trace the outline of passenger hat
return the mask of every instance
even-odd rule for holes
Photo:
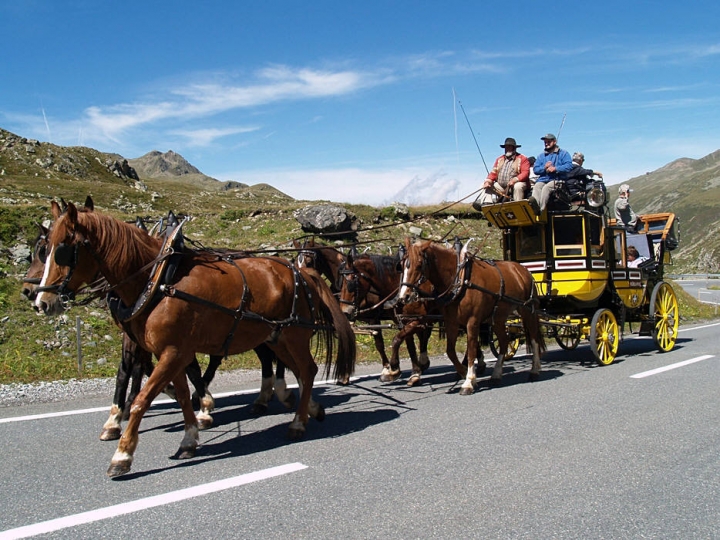
[[[551,133],[549,133],[542,137],[541,136],[541,140],[557,140],[555,135]]]
[[[522,146],[517,144],[514,138],[509,137],[505,139],[505,143],[499,146],[502,148],[504,148],[508,146],[512,146],[516,148],[520,148]]]
[[[629,193],[633,191],[628,184],[622,184],[619,188],[619,192],[620,194],[625,193]]]

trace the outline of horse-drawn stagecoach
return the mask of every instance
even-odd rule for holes
[[[600,180],[589,183],[585,192],[572,197],[560,188],[545,210],[538,216],[527,201],[515,201],[482,207],[482,212],[489,222],[503,231],[502,240],[504,259],[519,262],[532,273],[539,293],[542,325],[563,349],[571,350],[587,339],[598,362],[604,365],[612,363],[617,354],[620,341],[625,331],[652,337],[660,351],[670,351],[676,343],[679,320],[678,302],[672,286],[664,280],[664,266],[671,262],[671,252],[678,244],[676,215],[669,213],[654,213],[641,216],[642,223],[637,230],[630,232],[609,215],[605,185]],[[507,331],[516,338],[511,342],[515,350],[519,342],[519,324],[510,320]],[[627,257],[630,246],[636,247],[642,262],[637,265]]]

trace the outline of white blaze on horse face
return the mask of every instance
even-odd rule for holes
[[[409,265],[404,263],[403,268],[402,277],[400,289],[398,293],[398,298],[405,299],[410,293],[409,288],[407,285],[408,281]]]
[[[40,289],[46,286],[48,280],[50,264],[49,261],[51,261],[54,256],[54,247],[51,247],[47,255],[46,262],[44,266],[43,276],[38,287]],[[50,304],[52,300],[48,299],[49,294],[45,291],[40,291],[36,297],[34,304],[36,308],[42,310],[42,306]]]

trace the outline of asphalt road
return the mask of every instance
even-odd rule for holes
[[[174,404],[155,404],[144,420],[132,473],[112,481],[104,476],[116,444],[97,439],[106,414],[103,410],[49,418],[30,416],[107,406],[107,399],[0,409],[0,487],[3,495],[0,516],[0,539],[39,534],[54,538],[334,538],[704,538],[720,536],[720,414],[718,384],[720,377],[720,323],[683,327],[674,351],[657,354],[650,339],[626,337],[613,366],[597,367],[587,344],[571,352],[554,349],[545,354],[540,382],[526,383],[529,362],[525,355],[507,362],[502,387],[488,388],[489,369],[474,396],[462,397],[448,362],[436,358],[421,387],[409,389],[402,383],[381,386],[369,368],[349,386],[321,385],[314,393],[328,411],[324,423],[311,420],[305,441],[288,442],[284,434],[292,417],[275,401],[266,417],[254,418],[249,413],[253,393],[219,397],[214,428],[201,434],[202,446],[194,459],[182,461],[172,459],[182,437],[182,416]]]
[[[709,303],[720,303],[720,290],[716,289],[720,286],[720,280],[716,279],[677,279],[674,282],[683,288],[688,294],[701,301]],[[712,289],[709,287],[715,287]]]

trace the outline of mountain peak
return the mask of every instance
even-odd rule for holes
[[[138,173],[141,177],[148,178],[184,176],[194,174],[202,174],[197,168],[192,165],[179,154],[171,150],[164,153],[154,150],[139,158],[127,160],[130,164]]]

